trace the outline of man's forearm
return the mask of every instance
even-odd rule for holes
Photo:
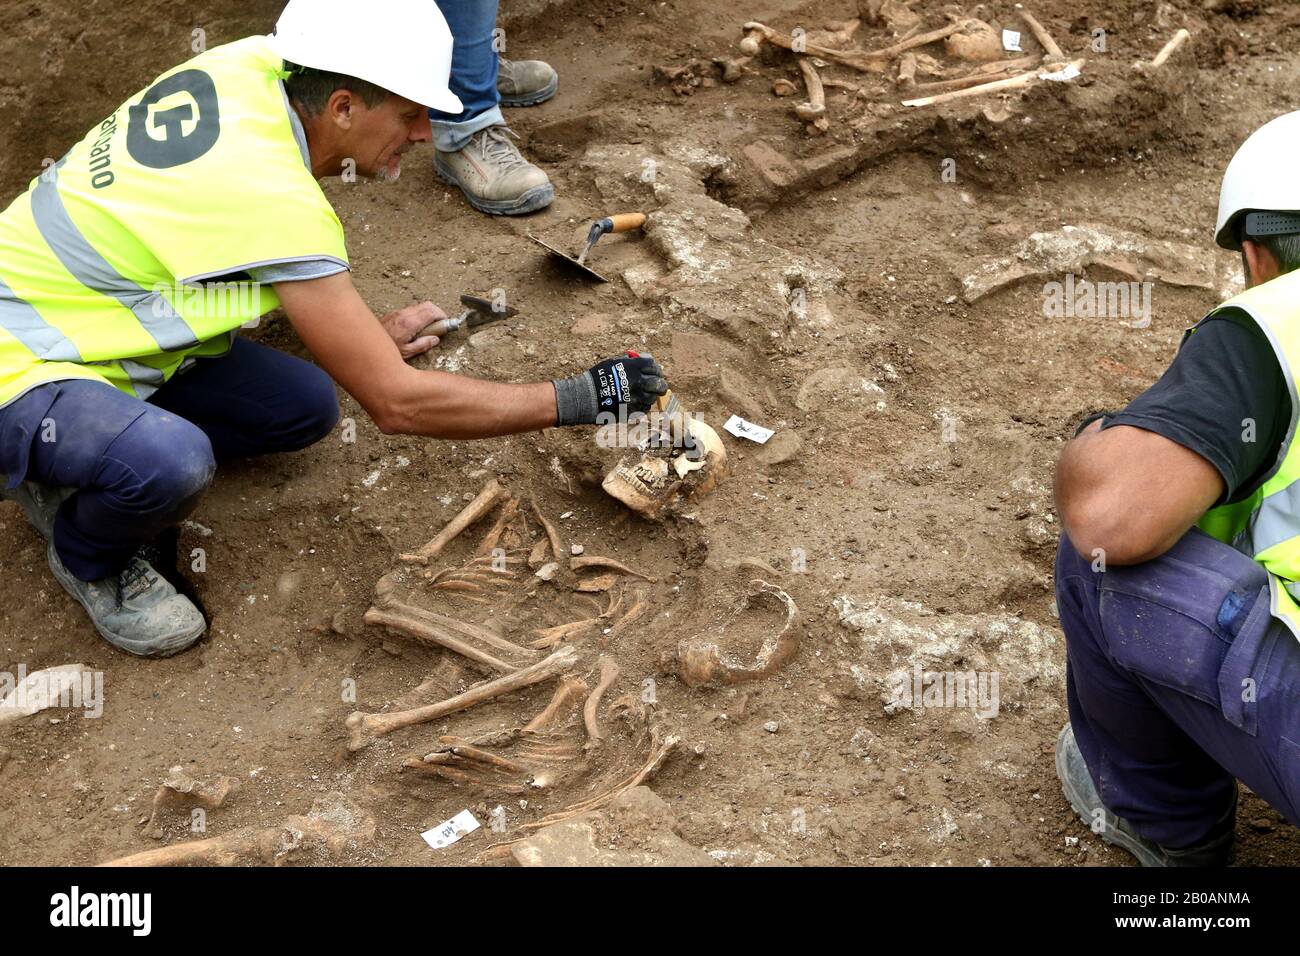
[[[552,383],[502,384],[434,370],[420,371],[412,369],[402,382],[396,384],[385,408],[371,413],[384,432],[398,434],[411,434],[443,439],[487,438],[533,431],[555,426],[557,421],[555,389]]]

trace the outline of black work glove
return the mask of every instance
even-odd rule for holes
[[[655,402],[668,388],[662,369],[652,357],[631,353],[627,356],[604,360],[587,371],[573,377],[554,381],[557,401],[557,425],[596,425],[601,414],[608,413],[613,421],[621,419],[625,421],[634,414],[648,412]]]

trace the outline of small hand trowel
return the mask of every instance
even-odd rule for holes
[[[434,335],[440,338],[463,327],[473,331],[485,325],[509,318],[517,314],[518,309],[502,306],[490,299],[463,294],[460,301],[465,310],[461,315],[438,320],[422,330],[420,336]]]
[[[601,283],[608,282],[607,278],[585,265],[585,261],[598,240],[604,235],[612,233],[622,233],[641,228],[645,223],[647,218],[644,213],[626,213],[612,216],[595,221],[590,228],[585,245],[581,253],[575,258],[532,235],[527,236],[532,241],[546,249],[552,258],[561,262],[581,276]]]

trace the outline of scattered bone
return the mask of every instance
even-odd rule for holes
[[[611,618],[621,610],[624,600],[622,591],[621,590],[610,595],[608,604],[606,608],[599,616],[601,619],[606,620]]]
[[[910,90],[916,85],[917,57],[912,53],[906,53],[900,58],[896,83],[901,89]]]
[[[971,18],[960,22],[959,29],[945,39],[945,50],[951,56],[964,61],[983,62],[999,60],[1004,56],[1004,52],[1001,35],[988,23],[978,19]]]
[[[552,561],[542,566],[536,571],[535,576],[544,581],[551,581],[556,577],[560,569],[560,565],[556,562]]]
[[[567,641],[571,641],[584,636],[598,628],[601,622],[601,618],[592,618],[572,622],[541,630],[533,631],[539,639],[531,643],[530,647],[542,650],[550,650]]]
[[[345,722],[349,732],[348,750],[354,752],[361,750],[375,739],[399,729],[423,723],[476,706],[504,695],[547,680],[573,667],[579,658],[576,649],[566,646],[539,662],[491,681],[478,685],[462,694],[442,702],[402,712],[383,714],[353,712]]]
[[[545,531],[546,537],[550,545],[553,557],[558,560],[565,552],[558,531],[541,511],[535,500],[531,500],[530,504],[535,515]]]
[[[602,636],[601,643],[602,647],[607,645],[620,635],[638,619],[650,606],[639,591],[636,600],[628,610],[613,626],[608,634]]]
[[[958,90],[1007,79],[1018,76],[1023,70],[1033,68],[1039,62],[1037,57],[1026,57],[1013,60],[998,61],[980,65],[964,76],[935,82],[914,84],[911,88],[913,92],[929,95],[954,90]]]
[[[401,555],[401,560],[408,563],[428,564],[429,560],[440,552],[463,531],[490,511],[507,492],[495,478],[486,484],[477,497],[452,519],[434,539],[415,552]]]
[[[433,585],[433,589],[467,593],[483,593],[483,588],[472,582],[461,580],[445,580]]]
[[[619,575],[611,573],[587,578],[575,584],[575,590],[584,593],[605,593],[619,581]]]
[[[740,41],[739,45],[740,51],[750,57],[756,56],[760,52],[762,44],[766,37],[764,30],[753,28],[747,24],[744,38]]]
[[[368,625],[384,627],[429,646],[436,646],[453,652],[501,673],[509,673],[528,663],[536,660],[537,656],[533,651],[502,638],[485,628],[464,622],[421,608],[396,602],[390,598],[387,602],[369,609],[363,618]]]
[[[224,803],[228,795],[240,785],[238,778],[222,775],[209,782],[194,780],[181,766],[172,768],[153,798],[152,813],[145,824],[145,830],[157,840],[163,837],[161,816],[179,810],[190,810],[197,808],[212,810],[220,808]]]
[[[1166,240],[1152,240],[1134,233],[1101,226],[1083,224],[1046,232],[1033,232],[1006,257],[988,261],[962,279],[963,297],[968,304],[1026,278],[1070,274],[1081,275],[1088,266],[1097,265],[1115,270],[1135,281],[1161,281],[1174,285],[1213,290],[1216,284],[1214,257],[1200,247]]]
[[[302,853],[318,857],[337,858],[347,851],[368,847],[374,842],[376,825],[373,817],[339,794],[316,800],[307,816],[289,816],[282,825],[262,829],[247,827],[222,836],[150,850],[109,861],[99,865],[107,867],[231,866],[253,864],[280,866],[292,856]]]
[[[842,49],[851,43],[855,34],[861,25],[861,20],[856,18],[848,21],[827,24],[825,29],[807,30],[806,40],[816,45],[833,48]]]
[[[1046,53],[1047,57],[1063,58],[1064,54],[1061,48],[1056,42],[1049,32],[1030,11],[1017,5],[1020,15]]]
[[[620,574],[641,579],[653,583],[656,579],[631,569],[614,559],[602,556],[594,555],[570,558],[570,568],[575,571],[579,571],[594,568],[602,568],[614,571]]]
[[[785,591],[757,578],[751,584],[759,586],[746,596],[743,607],[764,596],[781,601],[787,613],[785,623],[778,632],[765,638],[752,664],[727,657],[712,637],[699,637],[681,641],[676,650],[677,674],[689,688],[713,683],[726,685],[762,679],[771,676],[797,654],[799,643],[799,613],[794,601]]]
[[[496,521],[475,551],[476,556],[491,555],[509,524],[514,520],[519,510],[519,500],[513,496],[507,498]]]
[[[61,701],[81,700],[84,665],[77,663],[52,667],[29,673],[0,703],[0,725],[61,705]]]
[[[733,59],[729,58],[715,58],[713,62],[722,69],[722,78],[725,83],[732,83],[739,81],[747,71],[746,68],[753,58],[748,56]]]
[[[600,673],[599,681],[586,700],[583,713],[585,727],[588,739],[587,748],[598,746],[602,738],[597,721],[597,710],[601,698],[618,677],[620,670],[616,662],[609,658],[603,656],[599,659]]]
[[[908,38],[888,47],[873,51],[842,51],[815,44],[803,44],[798,52],[822,58],[864,72],[883,72],[889,62],[902,53],[914,48],[947,38],[962,28],[958,22],[946,27]],[[761,23],[751,22],[745,25],[747,31],[752,30],[760,31],[764,40],[784,49],[792,51],[794,45],[792,39]]]
[[[570,807],[533,822],[523,824],[523,829],[538,829],[600,807],[610,802],[620,794],[645,782],[659,770],[680,741],[678,736],[670,735],[652,747],[644,765],[626,780],[610,789]]]
[[[798,86],[789,79],[782,77],[773,81],[772,88],[773,93],[779,97],[785,97],[795,95],[798,91]]]
[[[1160,68],[1179,48],[1184,45],[1191,36],[1190,32],[1185,28],[1179,30],[1165,45],[1158,53],[1148,66],[1152,69]],[[1138,66],[1144,66],[1139,62]]]
[[[830,123],[825,104],[825,91],[819,74],[811,62],[805,57],[801,57],[797,59],[809,94],[808,101],[796,105],[794,109],[796,115],[819,132],[829,131]]]
[[[1034,71],[968,88],[921,98],[903,101],[903,106],[918,107],[938,104],[958,99],[1027,87],[1040,80],[1049,73],[1071,70],[1080,70],[1087,61],[1081,58],[1059,66],[1059,70],[1050,69],[1044,72]]]
[[[544,709],[535,716],[523,729],[524,733],[533,734],[540,733],[559,719],[588,691],[587,684],[580,677],[568,676],[561,680],[551,700]]]
[[[372,607],[366,613],[364,619],[368,625],[384,627],[429,646],[437,646],[461,655],[479,664],[503,674],[515,672],[518,667],[495,656],[491,653],[443,631],[435,625],[387,610]],[[525,654],[527,649],[520,648]]]
[[[532,773],[532,769],[476,746],[469,742],[457,737],[441,737],[440,742],[450,746],[452,755],[483,764],[508,773],[528,775]]]
[[[828,89],[837,89],[852,93],[856,95],[865,95],[865,90],[860,85],[841,80],[823,77],[823,86]]]

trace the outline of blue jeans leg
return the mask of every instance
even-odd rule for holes
[[[447,21],[454,39],[454,45],[450,87],[462,102],[463,113],[456,115],[430,110],[430,118],[434,131],[436,148],[444,152],[452,152],[463,148],[474,134],[488,127],[504,123],[497,86],[499,56],[494,42],[499,0],[437,0],[437,4]]]
[[[1194,528],[1165,555],[1140,565],[1095,571],[1092,558],[1079,555],[1067,538],[1062,538],[1056,565],[1057,602],[1067,642],[1067,687],[1070,718],[1079,746],[1104,804],[1146,838],[1173,849],[1195,845],[1209,838],[1231,808],[1238,778],[1293,822],[1300,822],[1300,643],[1287,627],[1270,616],[1268,578],[1260,564]]]

